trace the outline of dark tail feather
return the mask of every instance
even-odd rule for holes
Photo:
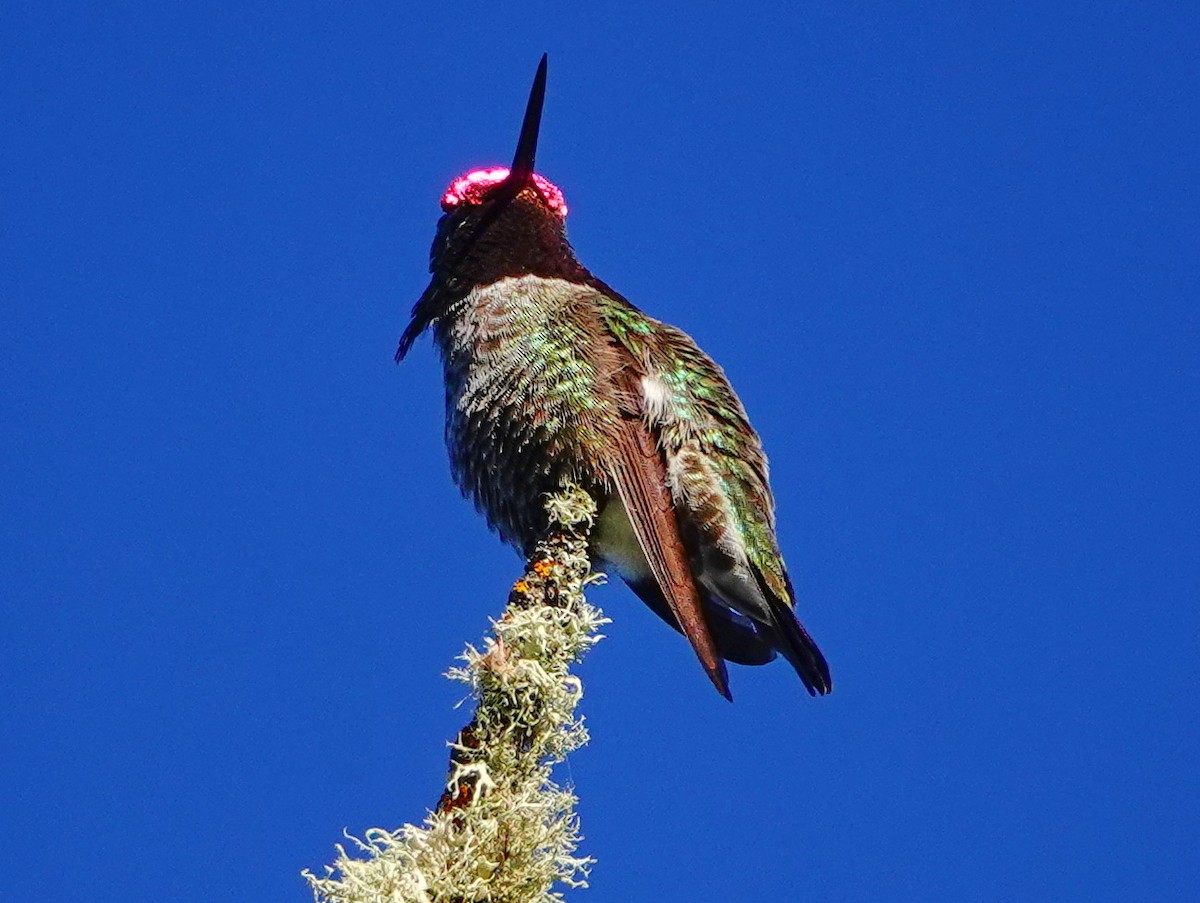
[[[776,658],[776,651],[767,638],[760,636],[752,629],[736,622],[723,606],[714,603],[710,597],[703,596],[706,619],[713,634],[719,655],[725,660],[743,665],[763,665]],[[651,579],[638,580],[625,578],[625,581],[646,605],[675,630],[682,632],[656,582]]]
[[[738,664],[755,665],[764,664],[774,659],[776,647],[794,668],[811,696],[825,695],[833,690],[829,666],[817,645],[796,617],[790,605],[773,595],[758,576],[762,595],[769,603],[774,629],[768,633],[764,624],[759,626],[760,633],[734,622],[721,605],[706,597],[705,614],[721,657]],[[638,580],[625,578],[628,585],[651,609],[676,630],[681,630],[657,584],[653,579]],[[795,599],[789,579],[787,585],[790,597]]]
[[[792,665],[811,696],[825,695],[831,692],[832,684],[829,666],[817,645],[797,618],[791,605],[771,593],[756,572],[764,596],[768,601],[775,624],[780,651]],[[793,602],[795,597],[790,578],[785,574],[788,592]]]
[[[833,689],[829,667],[818,646],[786,604],[772,600],[772,612],[775,618],[780,637],[785,642],[781,651],[792,665],[805,685],[811,696],[826,695]]]

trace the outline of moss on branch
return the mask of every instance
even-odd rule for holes
[[[584,886],[592,859],[576,855],[580,837],[573,793],[552,781],[552,767],[587,741],[587,733],[576,710],[584,689],[570,669],[601,637],[598,631],[607,620],[584,599],[583,588],[598,578],[591,571],[586,548],[596,509],[588,493],[571,486],[547,498],[548,529],[509,595],[508,604],[479,649],[469,645],[448,676],[469,686],[476,701],[475,715],[451,745],[449,776],[435,810],[418,826],[406,825],[396,830],[370,829],[349,850],[337,844],[338,856],[322,877],[304,871],[318,903],[547,903],[563,899],[556,887]]]

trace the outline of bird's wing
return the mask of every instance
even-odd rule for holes
[[[721,368],[682,331],[650,318],[630,306],[613,301],[605,306],[606,323],[614,335],[638,363],[643,414],[667,463],[672,495],[688,510],[696,513],[695,523],[710,543],[722,548],[740,544],[750,562],[764,572],[764,579],[775,594],[787,598],[783,563],[775,541],[774,501],[768,482],[768,464],[760,441]]]
[[[632,530],[670,611],[717,689],[726,699],[731,699],[726,668],[703,612],[702,602],[682,539],[674,502],[669,488],[666,464],[647,425],[639,384],[641,370],[624,345],[606,340],[604,344],[605,369],[614,383],[619,412],[607,467],[608,475],[624,508]]]
[[[758,630],[790,660],[812,694],[829,692],[829,669],[818,648],[794,616],[794,594],[775,536],[774,500],[768,482],[768,464],[760,441],[721,368],[682,331],[648,317],[621,299],[607,296],[603,308],[607,328],[635,361],[644,418],[666,468],[667,484],[682,527],[682,535],[698,580],[711,595],[753,622]]]

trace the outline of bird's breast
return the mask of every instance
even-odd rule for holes
[[[527,276],[504,279],[469,292],[435,327],[444,364],[446,384],[446,439],[455,480],[505,539],[524,550],[535,541],[544,524],[543,495],[568,481],[594,486],[602,478],[596,460],[608,422],[616,415],[614,404],[606,398],[596,352],[597,335],[589,303],[589,289],[562,280]]]

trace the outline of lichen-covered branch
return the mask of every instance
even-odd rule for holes
[[[588,494],[572,486],[547,499],[549,529],[510,594],[506,608],[479,650],[470,645],[449,676],[468,685],[477,701],[474,717],[451,745],[450,773],[442,796],[421,827],[406,825],[397,830],[371,829],[349,850],[337,844],[338,856],[322,877],[304,871],[318,903],[546,903],[563,899],[555,886],[584,886],[592,859],[575,855],[580,839],[574,795],[551,780],[552,766],[588,740],[581,718],[576,712],[583,685],[569,670],[601,637],[597,631],[606,622],[601,612],[584,601],[583,588],[597,578],[591,572],[586,548],[596,506]]]

